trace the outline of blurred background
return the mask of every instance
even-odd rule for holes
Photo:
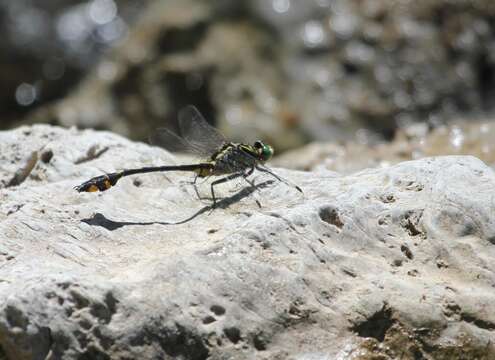
[[[137,140],[145,140],[155,127],[174,127],[177,111],[192,103],[229,138],[250,142],[259,138],[271,143],[282,156],[274,161],[278,165],[307,170],[322,167],[347,173],[367,166],[384,166],[398,161],[439,154],[474,154],[493,166],[495,162],[495,126],[492,121],[495,108],[495,2],[491,0],[233,0],[89,0],[0,0],[0,29],[3,36],[0,47],[0,126],[3,130],[25,124],[40,123],[110,130]]]

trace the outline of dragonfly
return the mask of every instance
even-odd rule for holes
[[[94,177],[75,187],[77,192],[94,192],[105,191],[116,185],[121,178],[133,175],[157,172],[182,171],[195,173],[193,184],[195,185],[198,178],[220,177],[209,184],[213,208],[217,205],[217,197],[215,193],[215,186],[237,179],[244,179],[252,189],[256,190],[255,183],[249,178],[255,170],[269,175],[279,181],[303,193],[301,188],[276,174],[272,170],[265,166],[266,162],[271,159],[274,153],[273,147],[259,140],[255,141],[252,145],[241,143],[228,142],[220,132],[206,121],[196,107],[189,105],[180,111],[178,115],[179,135],[167,128],[159,128],[150,139],[152,144],[157,144],[171,151],[188,152],[201,156],[205,160],[193,164],[173,165],[168,165],[127,169]]]

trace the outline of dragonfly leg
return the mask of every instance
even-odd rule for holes
[[[199,175],[197,174],[193,177],[195,178],[191,181],[186,181],[183,183],[190,185],[192,185],[193,188],[198,200],[204,200],[205,198],[201,196],[201,195],[199,192],[198,185],[198,181]],[[206,180],[210,177],[205,177],[207,178],[202,178],[205,180]]]
[[[195,179],[191,181],[189,180],[182,180],[181,182],[182,184],[195,185],[197,181],[198,175],[196,174],[194,178]]]
[[[248,178],[254,171],[255,167],[253,166],[246,172],[243,175],[244,180],[250,185],[253,190],[257,190],[257,189],[253,181],[249,180]]]
[[[254,191],[258,190],[255,185],[254,182],[254,181],[249,180],[247,177],[251,175],[254,171],[255,167],[253,165],[243,176],[244,180],[250,185],[253,190]],[[255,200],[259,208],[263,208],[262,207],[260,203],[256,198]]]
[[[194,190],[197,196],[198,200],[202,200],[198,190],[197,184],[195,183],[197,183],[198,175],[196,174],[192,183]]]
[[[248,177],[253,174],[255,168],[253,166],[249,168],[248,169],[242,176],[244,180],[248,183],[253,191],[257,190],[253,181],[249,180]],[[230,192],[236,192],[239,190],[238,188],[232,191]]]
[[[265,168],[258,165],[255,165],[256,169],[262,172],[270,174],[272,176],[278,180],[284,183],[289,186],[293,187],[298,191],[301,193],[303,193],[302,189],[298,186],[282,178],[271,171]]]
[[[219,184],[227,182],[239,177],[243,176],[246,174],[243,172],[237,172],[239,173],[234,173],[223,178],[216,180],[215,181],[211,183],[211,192],[213,203],[213,207],[217,206],[216,205],[216,197],[214,191],[214,186]]]

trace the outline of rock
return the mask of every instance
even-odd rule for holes
[[[256,173],[257,191],[224,187],[218,209],[211,210],[208,200],[198,200],[183,173],[153,174],[124,178],[115,187],[103,193],[76,193],[73,187],[90,177],[121,168],[173,163],[177,160],[165,151],[103,132],[70,130],[40,125],[0,133],[0,354],[6,359],[109,359],[150,358],[215,359],[298,359],[302,358],[405,359],[491,359],[495,357],[495,219],[495,171],[470,155],[426,158],[344,176],[329,171],[303,172],[274,169],[276,173],[299,185],[305,191],[303,196],[291,187]],[[199,188],[208,191],[208,183]]]
[[[428,156],[451,155],[472,155],[479,158],[490,166],[495,168],[495,146],[492,141],[495,136],[495,123],[489,120],[481,121],[475,121],[463,120],[428,131],[426,124],[416,124],[400,131],[392,142],[370,144],[351,142],[340,144],[315,142],[294,150],[288,151],[274,160],[274,164],[278,166],[307,171],[322,168],[347,174],[371,167],[386,167],[399,162]]]

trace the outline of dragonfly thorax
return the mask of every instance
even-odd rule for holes
[[[204,169],[197,171],[198,177],[206,177],[212,175],[220,175],[243,172],[247,170],[252,169],[259,163],[263,163],[270,158],[273,153],[272,148],[258,141],[252,145],[233,143],[226,143],[217,151],[213,154],[209,160],[212,169]]]

